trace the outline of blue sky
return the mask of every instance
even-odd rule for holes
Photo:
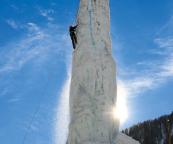
[[[67,100],[64,96],[68,95],[72,48],[68,33],[68,25],[74,24],[79,0],[16,0],[1,0],[0,11],[0,107],[0,142],[4,144],[63,144],[59,137],[63,137],[66,131],[61,129],[67,123],[66,116]],[[113,55],[117,64],[117,71],[118,87],[126,100],[125,102],[128,110],[128,119],[121,127],[125,128],[135,123],[154,118],[164,114],[169,114],[173,109],[173,88],[172,90],[173,81],[173,0],[110,0],[111,14],[111,32],[113,48]]]

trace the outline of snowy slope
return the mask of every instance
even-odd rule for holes
[[[123,133],[119,133],[116,140],[116,144],[141,144],[139,142],[124,134]]]
[[[123,130],[123,133],[134,138],[139,141],[140,141],[141,144],[173,144],[173,111],[171,114],[162,116],[153,120],[149,120],[138,124],[131,127],[127,129]]]

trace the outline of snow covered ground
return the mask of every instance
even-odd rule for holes
[[[119,133],[117,137],[116,142],[118,144],[141,144],[139,142],[126,135],[122,133]]]

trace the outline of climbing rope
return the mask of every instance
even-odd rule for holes
[[[79,5],[76,12],[75,19],[75,26],[77,24],[77,20],[78,14],[80,10],[80,3],[79,1]]]
[[[36,108],[31,117],[31,119],[28,124],[28,126],[26,126],[26,131],[23,138],[22,143],[23,144],[25,144],[30,130],[32,125],[36,119],[38,114],[39,114],[40,110],[41,110],[41,106],[43,101],[46,97],[48,95],[43,95],[42,97],[42,101],[39,101],[38,107]]]
[[[95,47],[95,43],[93,35],[92,31],[93,33],[92,21],[92,17],[93,5],[92,0],[89,0],[89,7],[88,5],[89,11],[88,10],[89,14],[89,23],[90,35],[93,46]]]
[[[41,106],[41,101],[38,106],[31,117],[31,119],[26,129],[26,131],[23,138],[22,143],[23,144],[25,144],[28,134],[28,133],[30,130],[32,125],[36,118],[38,113],[39,113]]]

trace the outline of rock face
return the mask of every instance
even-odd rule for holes
[[[67,142],[69,144],[116,144],[115,139],[118,133],[119,125],[118,120],[113,117],[112,111],[116,104],[116,82],[115,75],[116,77],[115,63],[112,57],[111,47],[110,32],[109,0],[80,0],[80,5],[77,20],[78,25],[77,30],[77,37],[78,43],[73,53],[72,74],[70,93],[70,117],[69,134]]]

